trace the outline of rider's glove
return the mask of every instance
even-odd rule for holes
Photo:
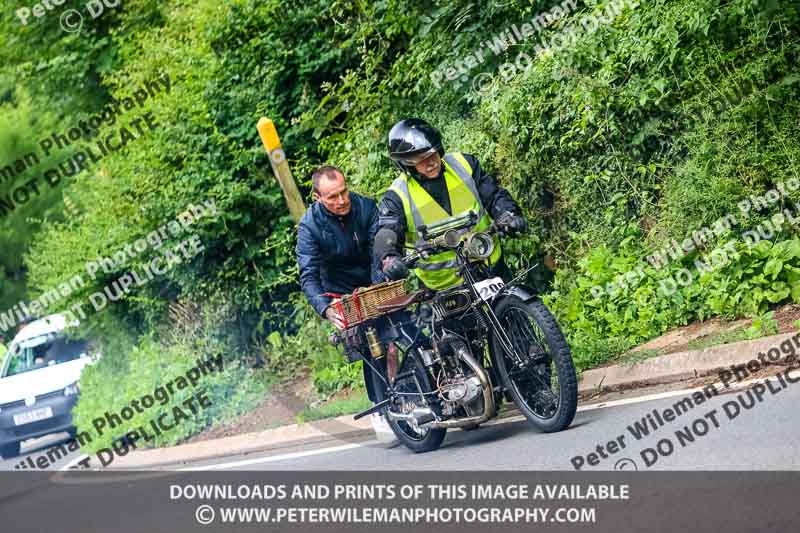
[[[393,281],[403,279],[407,277],[409,273],[408,267],[396,256],[391,256],[384,259],[386,266],[384,266],[383,271],[389,279]]]
[[[499,216],[496,222],[496,224],[501,232],[506,235],[512,236],[518,234],[526,232],[528,228],[527,222],[524,217],[515,214],[509,211],[506,211]]]

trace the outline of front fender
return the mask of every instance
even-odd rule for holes
[[[504,297],[509,296],[514,296],[527,303],[528,302],[537,298],[538,297],[535,290],[525,285],[518,285],[516,284],[511,286],[507,286],[493,299],[492,308],[495,308]]]

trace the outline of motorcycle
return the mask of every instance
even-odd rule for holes
[[[493,235],[504,237],[504,227],[494,222],[486,231],[473,231],[479,217],[473,211],[418,228],[421,239],[402,260],[410,269],[421,259],[448,250],[455,252],[456,266],[463,283],[440,291],[425,289],[391,298],[373,305],[375,316],[346,331],[334,340],[350,347],[348,353],[363,360],[372,370],[372,385],[378,398],[376,405],[356,415],[355,420],[376,412],[384,414],[395,435],[406,446],[417,453],[438,449],[448,428],[473,430],[496,416],[504,399],[511,399],[532,425],[544,432],[557,432],[569,427],[575,415],[577,404],[577,380],[570,349],[555,319],[533,290],[520,283],[527,270],[507,283],[492,273],[488,260],[494,249]]]

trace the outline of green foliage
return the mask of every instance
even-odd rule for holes
[[[30,16],[29,24],[23,24],[9,9],[0,20],[0,63],[6,73],[13,73],[16,85],[31,90],[36,96],[54,107],[66,122],[80,112],[93,109],[107,101],[108,94],[102,80],[104,76],[122,67],[118,52],[119,41],[133,38],[143,30],[157,31],[164,21],[159,6],[163,3],[156,0],[129,0],[112,9],[105,9],[102,16],[92,19],[86,15],[86,0],[66,0],[41,17]],[[62,31],[61,14],[68,9],[75,9],[84,14],[84,19],[80,32]]]
[[[619,364],[629,366],[642,362],[653,357],[661,355],[661,350],[653,349],[641,349],[643,350],[638,350],[619,358]]]
[[[355,397],[327,402],[317,407],[307,407],[302,412],[297,415],[297,422],[301,424],[307,422],[357,413],[367,409],[373,405],[367,396],[365,392]]]
[[[262,399],[269,383],[273,378],[265,372],[251,370],[241,353],[231,349],[234,345],[226,331],[229,321],[225,319],[226,310],[207,310],[196,323],[172,325],[162,341],[157,341],[151,333],[137,339],[102,335],[103,339],[109,341],[102,348],[102,356],[97,363],[86,368],[81,377],[81,395],[74,412],[75,422],[79,431],[85,431],[93,438],[83,451],[89,453],[111,445],[112,441],[141,426],[148,428],[151,421],[166,413],[167,425],[172,423],[174,406],[191,412],[182,402],[199,393],[204,392],[212,404],[207,408],[198,408],[198,412],[172,429],[156,437],[148,446],[164,446],[178,443],[212,425],[225,423],[256,406]],[[185,374],[201,360],[205,360],[223,353],[223,370],[214,372],[202,377],[195,387],[175,388],[168,403],[163,405],[159,402],[120,425],[99,435],[91,421],[107,412],[117,414],[133,400],[137,400]]]
[[[777,321],[774,318],[774,311],[770,311],[754,318],[752,324],[744,331],[745,339],[748,340],[778,334],[779,328]]]
[[[569,326],[577,363],[596,362],[594,339],[625,339],[634,345],[695,319],[703,320],[711,316],[733,317],[740,316],[755,316],[752,335],[764,336],[775,329],[768,313],[769,306],[790,299],[800,302],[800,238],[794,237],[773,242],[766,240],[750,245],[744,240],[731,241],[730,254],[716,262],[710,260],[713,250],[701,256],[697,253],[670,264],[657,271],[649,265],[643,269],[646,275],[641,281],[592,293],[592,287],[604,287],[618,275],[623,276],[637,265],[635,256],[624,256],[611,259],[608,250],[599,248],[588,255],[571,278],[558,274],[555,280],[554,289],[545,300]]]
[[[27,270],[23,262],[23,256],[32,242],[43,220],[59,220],[63,219],[61,203],[63,186],[49,187],[41,178],[41,170],[55,166],[73,154],[55,154],[46,158],[35,143],[42,132],[53,128],[56,122],[52,113],[38,110],[40,103],[33,99],[28,92],[21,88],[9,94],[8,101],[0,103],[0,166],[6,169],[0,179],[0,198],[17,206],[10,211],[0,206],[0,249],[3,253],[0,257],[0,310],[9,308],[25,297]],[[20,203],[15,201],[14,191],[21,188],[29,193],[30,200]],[[37,178],[38,195],[26,184]],[[5,175],[9,169],[11,175]]]
[[[323,321],[306,301],[302,293],[296,293],[290,298],[295,306],[292,319],[294,333],[287,335],[281,335],[274,331],[268,338],[268,344],[264,349],[264,358],[267,362],[267,368],[271,373],[283,378],[293,378],[309,369],[317,393],[327,396],[346,388],[363,388],[363,374],[361,363],[348,364],[345,356],[341,353],[329,342],[328,338],[334,329],[327,321]]]
[[[750,326],[746,327],[739,327],[732,330],[720,332],[718,334],[693,340],[687,343],[687,348],[694,350],[702,349],[722,344],[727,344],[746,340],[750,340],[766,336],[778,334],[778,326],[777,322],[773,317],[774,313],[771,311],[763,315],[754,317]]]

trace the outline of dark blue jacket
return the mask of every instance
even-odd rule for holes
[[[312,203],[298,226],[298,236],[296,251],[300,274],[301,289],[320,316],[333,298],[322,295],[327,292],[346,294],[358,287],[370,286],[373,270],[372,263],[372,245],[378,226],[378,215],[376,201],[351,192],[351,210],[344,218],[333,215],[319,202]]]

